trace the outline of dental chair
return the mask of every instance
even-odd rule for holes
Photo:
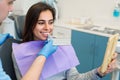
[[[8,17],[13,20],[14,20],[15,25],[16,37],[14,37],[18,40],[21,40],[22,36],[22,32],[24,27],[25,15],[12,15]]]
[[[12,38],[10,38],[6,40],[4,44],[0,46],[0,56],[3,66],[3,68],[7,75],[8,74],[11,78],[13,80],[17,80],[16,77],[13,64],[12,57],[12,44],[13,42],[18,43],[19,43],[21,42]]]

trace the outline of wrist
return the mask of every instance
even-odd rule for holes
[[[101,78],[102,78],[106,75],[100,71],[100,66],[97,70],[96,75]]]
[[[48,56],[40,52],[36,55],[39,56],[44,56],[46,59]]]
[[[96,74],[98,77],[103,78],[105,76],[103,76],[98,72],[96,72]]]
[[[45,60],[46,60],[46,57],[42,55],[41,55],[37,57],[38,61]]]

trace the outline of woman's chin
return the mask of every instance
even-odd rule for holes
[[[43,41],[47,40],[47,38],[42,38],[44,39],[40,39]]]

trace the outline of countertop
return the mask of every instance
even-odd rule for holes
[[[92,34],[98,35],[102,36],[109,37],[114,34],[117,33],[119,33],[120,35],[120,30],[107,27],[103,26],[99,26],[94,24],[84,24],[74,23],[66,22],[68,23],[64,22],[58,21],[57,22],[56,21],[54,25],[57,26],[66,28],[79,31]]]

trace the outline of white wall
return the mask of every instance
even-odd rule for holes
[[[16,0],[14,3],[14,11],[12,11],[16,14],[23,15],[25,15],[29,8],[29,6],[30,8],[32,4],[33,5],[35,3],[41,1],[39,0]]]
[[[111,3],[110,0],[66,0],[62,1],[60,0],[59,3],[60,6],[62,7],[64,14],[63,16],[66,16],[66,14],[73,16],[81,17],[82,16],[88,16],[95,17],[93,16],[100,17],[99,15],[101,15],[101,17],[111,17],[111,13],[114,7],[114,2],[115,1],[111,0]]]
[[[117,0],[57,0],[58,2],[59,11],[59,15],[60,19],[75,18],[88,17],[92,18],[93,22],[96,24],[97,24],[110,27],[119,28],[120,30],[120,18],[116,18],[112,16],[112,13],[115,6],[115,1]],[[23,5],[25,6],[20,6],[26,11],[29,5],[29,4],[33,4],[35,1],[39,1],[40,0],[15,0],[20,2],[19,3],[19,4],[15,6],[19,6],[19,5],[21,2],[22,1],[22,5]],[[120,0],[119,1],[120,3]]]
[[[112,16],[112,13],[115,6],[115,0],[60,0],[58,1],[58,5],[60,8],[60,18],[72,18],[70,17],[74,18],[87,17],[91,17],[94,23],[97,24],[98,24],[111,27],[115,27],[120,29],[120,18],[116,18]]]

